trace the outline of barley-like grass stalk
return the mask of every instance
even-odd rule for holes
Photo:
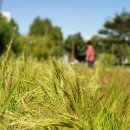
[[[1,129],[26,130],[28,129],[33,130],[89,130],[93,129],[96,130],[100,130],[104,129],[108,130],[115,129],[113,130],[124,129],[129,130],[130,126],[129,109],[129,90],[127,87],[130,83],[129,79],[127,79],[127,84],[121,76],[116,73],[120,71],[123,75],[127,77],[130,73],[128,72],[124,73],[121,69],[111,68],[101,68],[97,65],[94,69],[90,69],[85,66],[87,65],[69,65],[59,60],[51,60],[43,62],[39,62],[31,57],[27,57],[21,56],[16,59],[12,57],[7,54],[6,67],[4,62],[0,71],[1,72],[5,73],[6,77],[0,74],[1,83],[0,94],[0,101],[1,125]]]

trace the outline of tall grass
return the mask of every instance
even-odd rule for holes
[[[130,118],[129,94],[130,82],[129,77],[130,73],[129,69],[115,68],[111,67],[107,68],[98,65],[93,69],[89,69],[84,65],[77,65],[79,66],[65,64],[61,61],[57,60],[51,60],[44,62],[40,62],[30,57],[24,58],[26,57],[22,56],[16,59],[13,55],[9,56],[10,50],[9,48],[5,55],[1,58],[0,77],[0,129],[3,130],[45,130],[98,130],[130,130]]]

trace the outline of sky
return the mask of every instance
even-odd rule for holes
[[[124,10],[130,12],[130,0],[3,0],[1,11],[9,11],[17,23],[19,27],[19,30],[21,34],[25,35],[28,33],[30,25],[37,16],[41,16],[41,19],[49,18],[54,26],[60,26],[63,33],[64,38],[65,38],[69,35],[71,35],[79,32],[81,33],[83,37],[87,38],[97,34],[99,29],[103,27],[104,22],[110,18],[114,17],[116,13],[119,13]]]

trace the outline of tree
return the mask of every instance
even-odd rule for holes
[[[16,43],[17,43],[16,40],[18,38],[15,38],[19,35],[20,35],[18,30],[18,26],[14,19],[13,18],[9,21],[7,21],[6,17],[4,17],[0,12],[0,54],[1,54],[5,51],[6,47],[10,41],[12,37],[13,39],[13,43],[12,48],[15,48],[15,51],[17,47],[15,46],[17,46]]]
[[[50,40],[51,38],[53,49],[54,47],[53,55],[58,56],[62,56],[63,54],[63,50],[62,52],[63,48],[63,35],[60,27],[56,26],[52,27],[52,28],[50,32]]]
[[[1,13],[0,15],[0,53],[2,54],[3,53],[5,49],[7,44],[8,44],[11,39],[12,34],[13,30],[13,29],[10,24],[6,19],[4,16],[3,17]]]
[[[90,41],[91,39],[92,42],[94,46],[95,49],[96,47],[96,54],[105,53],[106,51],[109,52],[111,51],[108,49],[110,47],[106,47],[110,44],[104,44],[104,38],[103,38],[100,36],[94,35],[95,36],[91,37]]]
[[[30,27],[29,34],[30,35],[37,35],[41,36],[48,35],[49,34],[52,27],[52,24],[50,20],[48,19],[44,19],[43,21],[40,17],[36,17]]]
[[[80,33],[76,33],[76,34],[68,36],[68,37],[65,41],[64,48],[69,54],[70,58],[70,62],[72,60],[79,55],[80,55],[85,52],[86,48],[85,42],[84,41]]]
[[[19,30],[18,24],[17,24],[13,18],[12,18],[10,22],[11,27],[13,28],[13,33],[14,31],[15,35],[20,35]]]
[[[129,44],[130,44],[130,13],[126,12],[121,12],[120,14],[116,14],[115,17],[109,20],[107,20],[104,24],[104,25],[103,29],[99,30],[99,33],[104,35],[105,37],[103,38],[104,42],[108,45],[106,49],[111,48],[112,52],[116,51],[117,47],[119,51],[120,48],[120,64],[122,64],[123,60],[124,56],[125,58],[126,52],[125,54],[126,50],[126,45]]]
[[[40,17],[36,17],[32,23],[29,30],[29,37],[33,37],[33,41],[35,40],[37,44],[32,46],[35,46],[34,52],[31,53],[35,53],[34,55],[38,57],[39,59],[41,58],[45,58],[46,60],[49,56],[53,56],[58,57],[62,55],[63,54],[62,47],[63,39],[63,35],[60,27],[56,26],[53,26],[51,22],[51,20],[47,19],[41,19]]]

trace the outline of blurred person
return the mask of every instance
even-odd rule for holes
[[[95,51],[91,41],[88,41],[87,44],[86,57],[86,62],[88,63],[88,67],[93,67],[93,65],[95,61]]]

